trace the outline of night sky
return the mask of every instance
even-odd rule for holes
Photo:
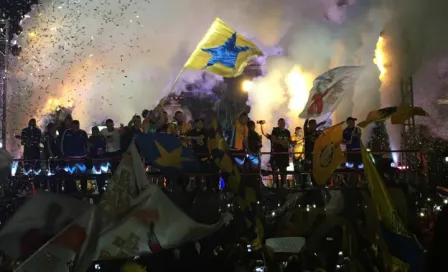
[[[38,0],[0,0],[0,17],[5,18],[9,18],[11,25],[11,35],[14,33],[19,33],[21,30],[19,23],[22,18],[22,16],[30,11],[32,5],[38,3]]]

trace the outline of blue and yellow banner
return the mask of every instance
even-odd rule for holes
[[[415,272],[424,271],[423,253],[414,237],[408,232],[402,219],[395,209],[387,188],[382,179],[364,145],[361,145],[364,170],[372,200],[377,209],[380,225],[380,236],[381,238],[380,249],[388,266],[389,271],[404,271]]]
[[[257,46],[246,38],[238,33],[220,19],[216,18],[184,66],[185,69],[204,70],[225,77],[236,77],[241,75],[249,60],[253,57],[258,56],[262,56],[263,54]]]
[[[134,139],[140,153],[143,154],[147,161],[156,167],[169,178],[174,178],[183,174],[189,171],[194,172],[199,171],[199,163],[192,149],[184,147],[179,139],[173,135],[162,133],[141,133]]]

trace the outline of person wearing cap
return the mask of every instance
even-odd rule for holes
[[[357,119],[349,116],[346,120],[347,127],[343,130],[343,142],[346,147],[346,157],[348,163],[352,163],[354,167],[360,167],[362,164],[362,160],[360,150],[361,152],[361,131],[359,127],[356,127],[356,123]]]

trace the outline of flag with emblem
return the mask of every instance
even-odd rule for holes
[[[184,147],[176,136],[162,133],[152,133],[148,134],[140,134],[136,137],[135,141],[138,147],[148,162],[152,164],[156,167],[169,178],[175,178],[188,171],[195,172],[199,171],[199,163],[192,149]]]
[[[371,197],[373,202],[376,207],[380,226],[379,225],[381,241],[380,248],[385,260],[389,267],[388,271],[407,271],[411,272],[424,271],[423,253],[414,237],[407,230],[401,216],[397,213],[389,192],[365,147],[361,144],[362,157],[364,166],[364,170]]]
[[[343,122],[324,130],[321,134],[320,134],[315,143],[313,153],[313,176],[317,184],[324,185],[334,172],[340,165],[346,161],[345,155],[341,149],[342,137],[342,127],[345,122]]]
[[[358,124],[358,126],[363,128],[374,122],[386,120],[390,118],[392,124],[403,124],[408,119],[414,116],[429,116],[421,107],[414,107],[407,105],[403,105],[398,107],[396,106],[383,108],[369,112],[369,113],[366,119]]]
[[[253,250],[260,249],[262,244],[264,232],[263,226],[260,220],[256,215],[257,203],[257,195],[255,190],[241,181],[240,172],[237,165],[227,150],[227,148],[220,145],[222,142],[222,137],[217,128],[217,122],[215,119],[212,123],[212,127],[215,129],[215,133],[209,138],[209,145],[214,163],[219,167],[226,180],[229,187],[235,194],[234,202],[237,207],[239,207],[244,215],[246,225],[249,230],[248,238],[251,242]]]
[[[41,248],[16,268],[16,271],[59,271],[63,272],[80,271],[86,271],[89,267],[95,255],[96,248],[101,229],[101,220],[97,210],[93,205],[88,210],[69,225],[53,238],[49,240],[47,244]]]
[[[2,229],[0,233],[0,250],[7,254],[12,260],[22,261],[26,260],[46,243],[91,207],[89,203],[47,192],[39,191],[19,209]]]
[[[182,211],[155,185],[150,185],[138,198],[139,205],[130,211],[128,215],[120,222],[111,229],[102,234],[99,240],[95,259],[102,259],[125,258],[146,254],[156,253],[162,250],[174,248],[186,243],[196,241],[215,232],[231,219],[230,214],[223,214],[220,220],[216,223],[211,225],[201,224],[194,221]],[[135,171],[144,171],[143,169],[137,170]]]
[[[135,169],[144,169],[144,165],[133,140],[129,146],[127,151],[123,154],[121,161],[112,177],[111,181],[108,185],[108,190],[105,191],[101,199],[99,206],[102,212],[101,214],[103,218],[103,226],[107,227],[109,225],[120,219],[128,210],[137,205],[136,198],[149,184],[145,171],[135,171]]]
[[[249,60],[253,57],[263,55],[262,51],[253,43],[233,29],[220,19],[216,18],[184,66],[184,68],[198,70],[204,70],[225,77],[236,77],[242,74]]]
[[[359,77],[363,70],[363,67],[357,66],[340,66],[332,69],[322,74],[314,80],[312,89],[310,91],[309,97],[306,105],[299,117],[302,118],[315,118],[323,115],[332,113],[343,99],[345,95],[351,93]]]
[[[213,225],[205,225],[196,223],[183,212],[155,185],[149,185],[144,166],[134,143],[131,143],[114,175],[110,189],[106,192],[100,204],[101,212],[106,215],[106,224],[99,239],[94,259],[110,259],[131,257],[146,253],[151,253],[177,246],[191,239],[201,238],[210,234],[220,228],[225,220],[220,221]],[[150,138],[144,137],[137,137],[134,141],[150,141],[139,145],[143,154],[148,155],[147,159],[167,171],[171,169],[178,171],[183,171],[182,157],[186,154],[178,139],[172,135],[153,133]],[[167,160],[175,160],[167,162],[157,160],[161,156],[168,156]],[[187,150],[188,159],[194,156]],[[175,152],[174,157],[165,153]],[[158,147],[162,150],[159,154]],[[228,219],[228,213],[224,216]]]

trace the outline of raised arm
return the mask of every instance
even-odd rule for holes
[[[322,125],[326,124],[326,121],[321,121],[323,122],[318,123],[316,127],[317,128],[321,127]]]

